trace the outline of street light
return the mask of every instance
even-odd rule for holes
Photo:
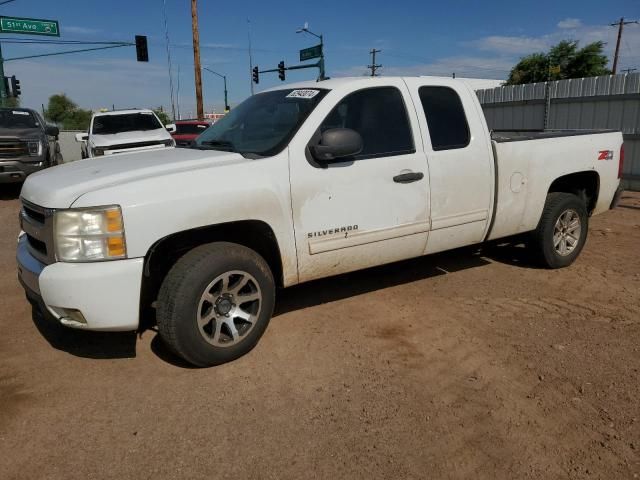
[[[307,33],[314,36],[320,40],[320,56],[319,67],[320,73],[319,80],[326,80],[325,73],[324,57],[323,40],[323,35],[321,34],[319,35],[315,33],[310,31],[308,27],[308,22],[305,22],[303,27],[296,30],[296,33]]]
[[[228,112],[230,109],[228,104],[227,95],[227,90],[226,75],[223,75],[212,70],[206,67],[203,67],[203,70],[205,70],[222,78],[223,78],[224,84],[224,94],[225,108],[225,112]]]

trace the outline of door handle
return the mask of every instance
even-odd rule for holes
[[[404,173],[394,176],[393,179],[394,182],[403,184],[410,183],[424,179],[424,174],[421,172],[410,172],[408,173]]]

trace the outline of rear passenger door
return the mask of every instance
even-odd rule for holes
[[[431,229],[426,254],[481,242],[485,236],[491,216],[491,208],[493,199],[494,169],[489,133],[474,92],[463,83],[452,79],[438,79],[434,85],[433,79],[412,78],[406,80],[418,112],[418,118],[423,134],[425,151],[428,159],[430,175]]]
[[[364,87],[348,93],[331,91],[309,118],[290,146],[291,195],[300,282],[421,255],[425,250],[428,228],[428,173],[419,130],[406,85],[399,78],[383,81],[363,81]],[[363,149],[360,154],[328,164],[318,164],[310,155],[308,145],[324,131],[333,128],[348,128],[357,131],[363,139]]]

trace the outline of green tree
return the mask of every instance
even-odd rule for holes
[[[153,110],[163,124],[164,125],[171,123],[171,121],[169,116],[162,108],[158,108]]]
[[[92,114],[91,110],[85,110],[78,107],[76,103],[71,100],[65,93],[52,95],[49,99],[48,106],[45,112],[45,118],[50,121],[62,126],[63,129],[70,130],[87,130],[89,125]]]
[[[57,123],[55,124],[62,123],[66,117],[78,108],[77,105],[63,93],[61,94],[55,94],[50,96],[47,108],[45,112],[45,117],[47,120]]]
[[[547,53],[535,53],[522,58],[512,69],[506,84],[511,85],[540,82],[551,80],[556,80],[604,75],[612,73],[606,68],[609,59],[603,54],[604,42],[593,42],[580,49],[577,41],[564,40],[553,46]]]

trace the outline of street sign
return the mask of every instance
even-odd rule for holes
[[[59,37],[60,35],[58,21],[50,20],[12,17],[0,16],[0,32],[5,33],[12,33],[36,35],[55,36]]]
[[[311,47],[300,50],[300,61],[304,61],[309,60],[314,58],[318,58],[322,56],[322,45],[318,45]]]

